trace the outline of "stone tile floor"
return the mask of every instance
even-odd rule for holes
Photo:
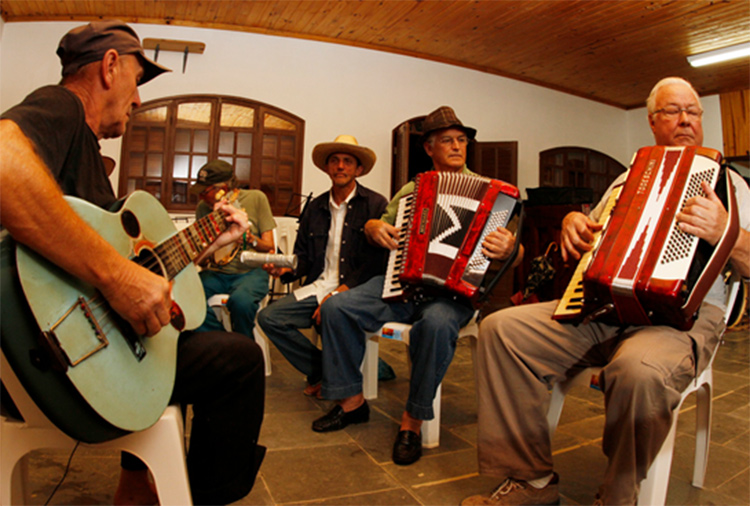
[[[497,484],[495,479],[478,476],[476,458],[476,407],[472,358],[469,340],[461,340],[443,385],[441,445],[426,451],[420,461],[408,467],[394,466],[389,456],[406,396],[408,372],[403,344],[381,340],[380,355],[395,368],[397,379],[380,383],[379,398],[371,402],[372,413],[370,423],[352,426],[338,433],[320,434],[310,431],[311,422],[330,408],[330,402],[309,399],[302,394],[303,378],[272,348],[273,375],[268,376],[265,420],[260,440],[269,450],[253,491],[235,505],[321,504],[340,505],[456,505],[467,495],[489,491]],[[694,399],[687,399],[680,416],[667,505],[750,505],[750,335],[746,327],[727,333],[714,365],[715,384],[711,446],[705,488],[697,489],[690,484],[694,449]],[[567,397],[559,428],[554,436],[555,467],[561,477],[562,504],[592,504],[605,464],[600,442],[603,423],[603,397],[599,391],[576,387]],[[41,451],[32,453],[28,461],[33,504],[110,504],[117,481],[119,462],[118,452],[86,449],[74,454],[69,474],[50,500],[49,496],[62,475],[69,455],[63,452]]]

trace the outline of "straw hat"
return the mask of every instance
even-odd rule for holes
[[[358,159],[363,168],[362,176],[370,172],[376,161],[376,155],[371,149],[359,145],[355,137],[348,135],[340,135],[332,142],[317,144],[313,150],[312,156],[314,164],[323,171],[327,172],[326,163],[329,156],[335,153],[344,153],[352,155]]]

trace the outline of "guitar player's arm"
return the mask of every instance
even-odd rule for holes
[[[28,139],[13,121],[3,119],[0,124],[0,219],[2,224],[17,241],[33,249],[74,276],[97,288],[105,297],[113,308],[130,323],[139,334],[154,335],[170,320],[170,285],[165,279],[143,268],[123,257],[79,217],[64,200],[61,191]]]

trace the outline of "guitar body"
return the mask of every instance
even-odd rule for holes
[[[96,442],[114,438],[127,432],[145,429],[157,421],[168,404],[174,384],[178,338],[181,330],[194,328],[201,324],[205,316],[205,297],[197,271],[192,263],[172,277],[175,308],[173,322],[151,338],[137,336],[109,307],[93,287],[82,282],[24,246],[17,245],[15,262],[19,285],[3,282],[3,351],[22,383],[43,412],[62,430],[72,437],[88,442]],[[158,201],[147,192],[133,192],[116,212],[107,212],[83,200],[66,197],[71,207],[122,255],[165,275],[161,261],[152,253],[155,246],[176,233],[172,220]],[[14,314],[6,312],[7,288],[14,299],[20,296],[28,302],[28,309]],[[3,258],[3,278],[14,269],[12,258]],[[25,321],[6,329],[7,320],[27,320],[31,314],[34,322]],[[15,300],[17,306],[26,305]],[[85,301],[85,310],[79,301]]]

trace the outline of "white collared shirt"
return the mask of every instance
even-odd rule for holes
[[[355,187],[341,204],[337,205],[333,200],[333,192],[330,193],[329,202],[329,208],[331,215],[331,220],[325,254],[324,270],[315,281],[294,291],[296,300],[302,300],[314,294],[319,303],[331,292],[339,286],[339,262],[342,236],[348,204],[356,193],[356,184]]]

